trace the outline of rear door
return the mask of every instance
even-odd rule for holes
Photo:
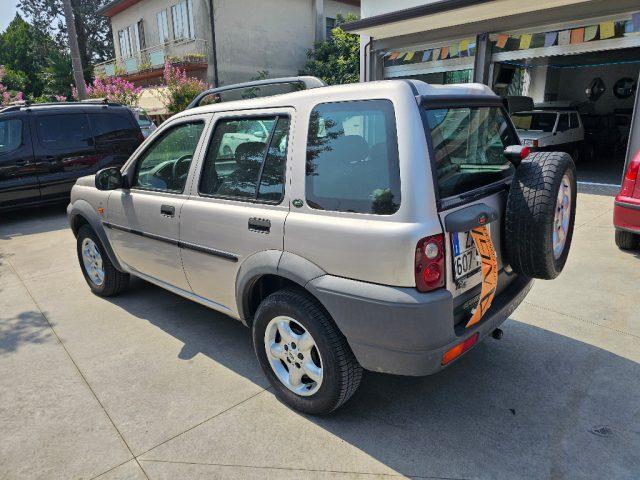
[[[32,118],[32,127],[34,142],[34,151],[35,161],[38,167],[41,196],[42,200],[46,200],[68,196],[71,189],[77,178],[90,174],[96,171],[99,159],[96,152],[87,114],[78,110],[71,113],[58,112],[39,112],[34,114]]]
[[[218,114],[202,163],[198,168],[199,174],[192,187],[192,193],[181,210],[180,237],[182,261],[190,286],[195,294],[219,305],[221,310],[236,313],[235,281],[238,271],[244,260],[256,253],[269,250],[283,251],[284,225],[289,209],[288,193],[285,189],[285,172],[289,151],[289,133],[292,129],[293,109],[280,109],[248,113]],[[245,136],[244,141],[235,142],[243,131],[265,131],[265,135]]]
[[[489,224],[490,235],[497,254],[498,268],[502,269],[503,262],[501,242],[502,230],[508,188],[515,169],[504,154],[505,146],[519,144],[516,133],[502,108],[495,106],[481,106],[473,107],[453,105],[449,107],[426,108],[427,130],[430,134],[435,182],[439,196],[439,207],[442,224],[446,226],[446,216],[456,211],[477,204],[484,204],[498,215],[497,219]],[[454,296],[455,315],[459,318],[465,317],[476,304],[482,278],[479,256],[469,232],[445,232],[447,259],[447,287]],[[501,276],[498,285],[498,293],[506,286],[508,280]]]
[[[23,116],[6,114],[0,118],[0,207],[8,207],[38,200],[40,195],[36,168],[33,162],[33,151],[29,133],[29,123]]]

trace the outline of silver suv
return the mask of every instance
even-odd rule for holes
[[[256,356],[279,398],[296,409],[313,414],[329,413],[347,401],[359,385],[363,370],[415,376],[433,374],[455,361],[487,335],[501,336],[498,328],[525,297],[535,278],[555,278],[564,266],[571,242],[576,202],[575,167],[565,153],[530,153],[520,142],[501,100],[482,84],[434,86],[418,81],[399,80],[326,87],[315,78],[293,79],[310,88],[291,93],[222,103],[221,90],[256,86],[245,84],[205,92],[220,103],[190,108],[167,121],[143,143],[122,168],[103,169],[95,176],[80,178],[73,189],[67,215],[77,240],[78,259],[90,289],[104,297],[122,292],[131,274],[237,319],[252,329]],[[238,132],[266,131],[237,143]]]

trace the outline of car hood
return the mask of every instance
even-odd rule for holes
[[[538,140],[544,138],[553,136],[553,132],[536,131],[532,131],[517,129],[517,133],[520,139],[534,140]]]

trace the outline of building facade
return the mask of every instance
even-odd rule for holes
[[[101,9],[101,13],[110,18],[114,38],[115,58],[96,67],[96,74],[107,76],[122,76],[141,86],[151,86],[160,82],[164,65],[167,61],[212,84],[222,85],[246,81],[267,70],[269,77],[296,75],[305,63],[307,50],[312,47],[314,40],[325,38],[327,25],[331,25],[338,14],[359,14],[359,0],[113,0]]]
[[[399,0],[362,0],[360,20],[344,26],[346,30],[361,35],[361,79],[365,81],[389,78],[416,78],[432,83],[480,82],[489,85],[498,95],[528,95],[539,108],[570,108],[579,110],[585,123],[587,151],[612,151],[599,163],[610,170],[595,176],[605,183],[619,183],[640,70],[640,3],[636,0]],[[578,173],[587,171],[578,164]]]

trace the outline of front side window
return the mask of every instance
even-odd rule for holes
[[[267,117],[261,118],[220,120],[216,125],[214,134],[210,143],[200,182],[200,194],[246,200],[259,200],[267,202],[279,202],[282,198],[284,190],[284,176],[289,126],[289,117]]]
[[[557,132],[563,132],[569,129],[569,118],[568,114],[560,114],[558,120]]]
[[[400,205],[400,178],[396,128],[393,104],[387,100],[369,100],[361,101],[319,104],[311,112],[307,144],[306,167],[306,193],[307,203],[311,208],[334,211],[390,215],[396,212]]]
[[[205,124],[199,121],[177,125],[166,132],[144,152],[138,161],[136,173],[132,186],[137,188],[173,192],[183,192],[191,161]]]
[[[552,132],[556,123],[557,114],[553,113],[537,112],[522,112],[513,114],[512,117],[513,122],[517,129],[522,130],[548,132]]]
[[[19,148],[22,144],[22,121],[18,119],[9,119],[0,121],[0,155],[11,152]]]
[[[58,149],[72,149],[87,148],[92,145],[93,139],[88,120],[86,114],[59,114],[57,115],[42,115],[37,117],[37,133],[40,144],[47,148]]]
[[[438,189],[441,198],[457,195],[510,177],[513,173],[513,166],[504,154],[504,150],[507,146],[519,143],[501,109],[496,107],[462,107],[460,108],[436,109],[426,109],[426,116],[432,142]]]

